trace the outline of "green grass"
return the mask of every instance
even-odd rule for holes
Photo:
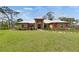
[[[63,32],[57,31],[53,32],[55,31],[16,31],[12,30],[14,31],[10,30],[0,30],[0,52],[14,52],[12,51],[17,52],[25,52],[23,51],[28,52],[48,52],[53,51],[51,52],[56,51],[56,52],[59,51],[66,51],[64,52],[69,51],[71,52],[76,51],[76,52],[79,51],[79,32],[67,32],[61,31]]]

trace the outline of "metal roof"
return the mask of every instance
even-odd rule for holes
[[[44,20],[44,23],[65,23],[67,21],[55,20]]]
[[[35,23],[35,21],[34,20],[30,20],[28,21],[22,21],[17,23]]]
[[[66,21],[56,20],[44,20],[44,23],[66,23]],[[23,21],[17,23],[35,23],[35,20],[31,20],[27,21]]]

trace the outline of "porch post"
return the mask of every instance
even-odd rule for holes
[[[37,29],[37,24],[35,22],[35,29]]]
[[[42,29],[44,29],[44,23],[42,23]]]

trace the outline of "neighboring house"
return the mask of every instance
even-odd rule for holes
[[[79,22],[74,24],[74,28],[79,29]]]
[[[41,18],[35,18],[34,20],[24,21],[18,22],[17,25],[18,29],[67,29],[69,27],[69,23],[65,21],[58,20],[54,20],[50,21],[52,20],[48,20]]]

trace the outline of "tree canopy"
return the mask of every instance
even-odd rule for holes
[[[17,22],[24,21],[22,20],[24,19],[21,18],[17,19]]]
[[[54,18],[54,14],[53,16],[54,12],[50,11],[46,13],[47,14],[43,16],[44,19],[53,20]]]
[[[67,21],[71,23],[76,22],[76,19],[74,18],[63,17],[59,17],[60,20],[63,21]]]

